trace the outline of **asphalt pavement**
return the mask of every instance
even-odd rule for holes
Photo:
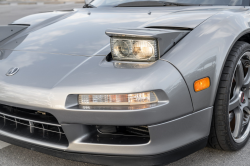
[[[96,165],[77,162],[61,159],[44,154],[36,152],[26,149],[12,145],[10,145],[4,142],[0,141],[0,166],[98,166]],[[227,152],[216,150],[209,148],[205,148],[189,156],[171,164],[168,166],[250,166],[250,144],[249,141],[245,148],[240,151],[236,152]],[[0,25],[4,25],[12,23],[15,20],[30,14],[49,11],[60,10],[65,10],[75,8],[81,8],[84,4],[66,4],[48,5],[0,5]]]

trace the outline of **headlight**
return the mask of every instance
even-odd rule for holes
[[[131,61],[148,62],[152,62],[158,60],[162,56],[181,40],[185,36],[191,31],[183,30],[157,29],[151,28],[136,28],[134,29],[110,29],[106,30],[106,34],[111,38],[110,46],[111,44],[111,51],[113,60],[124,61]]]
[[[154,92],[145,92],[141,93],[125,94],[120,94],[94,95],[78,95],[79,105],[134,105],[145,104],[154,103],[158,102],[158,99]]]
[[[157,41],[155,40],[136,39],[122,38],[118,38],[112,37],[111,40],[111,47],[113,59],[115,60],[124,61],[122,60],[131,61],[143,61],[150,62],[155,61],[159,59],[159,56],[157,46]]]

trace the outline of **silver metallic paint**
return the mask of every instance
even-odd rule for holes
[[[236,40],[243,34],[249,32],[249,19],[250,13],[247,7],[214,7],[206,6],[204,7],[183,7],[129,8],[96,8],[78,9],[72,12],[60,13],[50,13],[35,15],[16,21],[15,24],[28,24],[32,26],[0,43],[0,49],[3,54],[0,58],[0,103],[35,110],[47,111],[54,115],[62,125],[70,144],[68,151],[92,153],[138,155],[146,154],[151,155],[168,151],[204,137],[208,136],[210,127],[212,112],[212,107],[221,71],[228,52]],[[142,68],[134,67],[131,63],[117,66],[117,62],[105,62],[105,56],[110,53],[109,42],[109,37],[105,35],[105,31],[110,28],[125,28],[128,27],[133,28],[156,27],[182,27],[194,29],[183,39],[157,62]],[[151,90],[163,90],[169,99],[168,103],[150,108],[139,110],[86,110],[65,107],[67,97],[72,94],[129,93],[147,91]],[[149,125],[150,135],[152,139],[148,145],[129,146],[118,146],[94,144],[89,144],[81,142],[85,132],[84,125]],[[211,78],[212,86],[208,89],[198,93],[193,92],[193,81],[207,76]],[[5,77],[7,70],[14,66],[21,67],[20,72],[13,77]],[[28,142],[35,142],[32,140],[24,139],[11,135]],[[187,14],[193,17],[186,18]],[[34,144],[43,144],[38,141]],[[5,135],[9,133],[0,132]]]
[[[81,135],[81,137],[76,136],[76,138],[70,138],[72,139],[70,144],[66,151],[89,153],[100,154],[125,155],[133,155],[137,156],[144,155],[151,155],[163,153],[177,148],[200,139],[209,134],[213,108],[211,107],[200,111],[168,122],[155,125],[149,126],[151,140],[148,144],[134,145],[117,145],[97,144],[85,143],[81,141],[87,135]],[[67,135],[71,135],[73,134],[72,130],[76,128],[77,124],[73,124],[72,128],[68,125],[62,126],[64,130]],[[78,131],[85,131],[84,126],[78,125]]]
[[[148,23],[144,24],[144,27],[170,27],[177,27],[188,28],[192,29],[196,27],[200,24],[206,19],[220,11],[212,10],[192,10],[190,11],[186,10],[188,11],[176,12],[166,15],[164,15]],[[181,19],[183,21],[180,21],[180,17]]]
[[[128,155],[134,156],[143,155],[151,155],[163,153],[180,147],[204,137],[204,135],[208,135],[210,130],[210,123],[212,116],[212,112],[213,108],[211,107],[200,111],[168,122],[155,125],[149,126],[149,130],[151,135],[151,140],[148,144],[132,145],[116,145],[98,144],[84,143],[83,141],[89,131],[84,125],[80,124],[62,124],[63,129],[70,143],[68,147],[56,145],[39,141],[37,141],[12,134],[0,130],[0,134],[14,138],[26,142],[47,147],[65,151],[98,154]],[[172,129],[175,128],[175,130]]]
[[[32,52],[13,51],[5,61],[5,63],[0,61],[0,99],[1,103],[10,102],[15,105],[24,105],[25,107],[47,111],[55,115],[60,123],[74,123],[112,125],[135,125],[156,124],[182,116],[193,112],[192,102],[185,82],[177,70],[173,66],[166,62],[162,61],[158,61],[148,68],[135,69],[115,68],[111,61],[107,67],[100,64],[105,57],[101,56],[90,57],[47,54],[39,53],[34,57]],[[167,95],[169,99],[169,103],[157,107],[144,110],[105,110],[86,110],[65,108],[66,97],[70,94],[102,94],[125,93],[140,92],[153,90],[162,89]],[[6,77],[4,69],[13,66],[19,66],[21,70],[13,77]],[[165,77],[159,71],[166,72]],[[45,74],[44,69],[50,69]],[[107,72],[111,77],[107,77]],[[116,75],[117,71],[121,74]],[[158,84],[154,83],[157,79]],[[125,119],[127,116],[130,120]],[[180,93],[182,95],[175,95]]]
[[[28,25],[33,26],[53,18],[67,14],[68,12],[59,11],[56,11],[52,12],[48,12],[35,14],[28,16],[24,17],[13,22],[12,24],[30,24]]]
[[[200,25],[192,31],[171,50],[161,58],[165,60],[172,64],[181,72],[187,83],[190,90],[194,106],[194,110],[197,111],[205,107],[212,106],[214,102],[217,89],[224,63],[231,48],[240,36],[250,32],[250,28],[248,23],[250,22],[250,10],[240,12],[223,11],[213,16],[209,19]],[[193,90],[193,85],[194,81],[207,76],[211,79],[211,86],[207,89],[198,93]]]
[[[172,19],[165,19],[166,23],[163,26],[170,26],[175,24],[176,20],[182,20],[180,24],[174,26],[183,27],[188,27],[190,22],[192,22],[192,27],[198,25],[203,21],[210,17],[211,15],[216,13],[220,10],[229,10],[219,7],[215,8],[211,8],[209,14],[201,15],[198,22],[196,17],[190,17],[189,21],[182,22],[185,15],[179,13],[187,13],[186,9],[193,10],[197,13],[197,8],[202,12],[209,10],[203,7],[199,8],[195,7],[171,7],[167,8],[155,7],[149,8],[145,7],[139,8],[135,7],[131,8],[112,8],[109,7],[105,8],[96,8],[78,9],[63,16],[60,12],[54,17],[55,13],[51,13],[51,18],[49,20],[59,17],[61,21],[54,22],[49,26],[43,26],[47,20],[43,20],[35,25],[32,20],[40,20],[40,15],[33,15],[13,23],[16,24],[27,24],[29,21],[36,27],[40,25],[36,30],[29,34],[25,40],[21,44],[16,47],[12,47],[11,44],[6,43],[2,44],[0,42],[0,49],[22,50],[52,53],[68,54],[89,56],[96,53],[101,49],[108,45],[110,41],[108,36],[104,35],[107,29],[122,28],[141,28],[151,26],[153,25],[152,21],[154,21],[160,17],[163,16],[171,15]],[[107,49],[106,52],[95,54],[97,55],[103,55],[105,56],[111,51]],[[148,16],[148,9],[153,13]],[[88,15],[89,11],[91,11],[92,15]],[[9,43],[14,41],[10,39]],[[68,17],[65,19],[60,17]],[[99,42],[95,42],[97,38]],[[32,25],[29,29],[32,29]],[[82,40],[87,39],[89,40]]]

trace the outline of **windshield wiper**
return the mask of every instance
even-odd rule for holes
[[[169,2],[165,2],[166,6],[214,6],[211,4],[193,4],[181,3]]]
[[[165,2],[165,6],[201,6],[198,4],[193,4],[179,3],[169,2]]]
[[[84,4],[83,8],[97,8],[95,6],[91,4],[94,0],[85,0],[85,6]]]
[[[90,4],[86,4],[82,7],[85,8],[96,8],[96,7]]]
[[[164,1],[135,1],[131,2],[128,2],[117,5],[116,7],[144,7],[159,6],[166,6]]]
[[[201,4],[194,4],[178,3],[171,2],[159,1],[136,1],[132,2],[128,2],[117,5],[116,7],[150,7],[165,6],[204,6]],[[209,5],[203,5],[206,6],[211,6]]]

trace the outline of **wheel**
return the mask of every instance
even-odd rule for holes
[[[250,125],[249,121],[250,117],[249,91],[250,77],[250,46],[247,42],[238,41],[234,46],[230,52],[223,69],[219,84],[218,90],[215,99],[213,116],[208,144],[212,147],[218,149],[230,151],[235,151],[240,149],[245,146],[249,138],[250,129]]]

